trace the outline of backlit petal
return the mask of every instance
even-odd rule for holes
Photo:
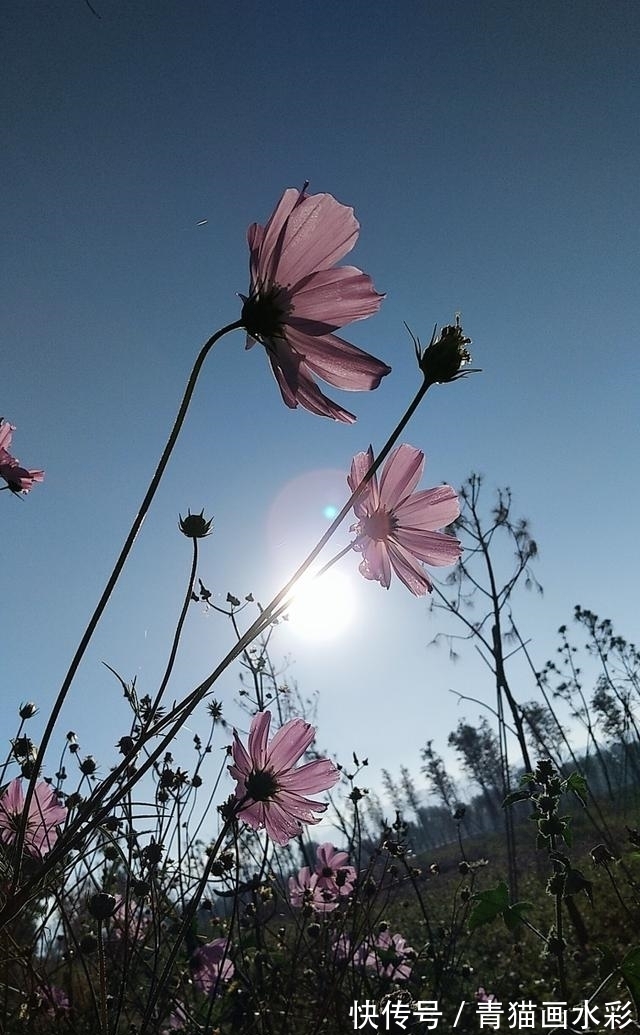
[[[395,515],[400,526],[428,530],[435,530],[443,528],[452,523],[460,515],[459,500],[456,492],[451,486],[443,485],[435,488],[415,493],[395,509]]]
[[[257,712],[252,721],[248,741],[248,751],[252,761],[252,768],[262,770],[266,768],[268,757],[267,744],[271,717],[271,713],[267,711]]]
[[[462,551],[460,543],[455,537],[441,532],[398,528],[393,537],[402,547],[410,552],[420,560],[433,566],[446,566],[455,564],[461,555]]]
[[[377,312],[385,295],[376,292],[370,277],[355,267],[348,266],[315,271],[295,287],[293,313],[286,323],[310,334],[322,335],[357,320],[363,319]]]
[[[380,501],[389,512],[414,490],[422,475],[425,459],[423,452],[409,445],[401,445],[391,453],[385,464],[380,479]]]
[[[291,210],[278,250],[277,265],[273,277],[281,286],[293,286],[315,271],[328,268],[344,257],[355,245],[359,232],[359,226],[352,209],[339,203],[329,194],[309,195]]]
[[[279,776],[284,771],[293,766],[302,756],[315,738],[315,728],[300,718],[296,718],[288,722],[278,730],[273,739],[269,748],[269,767]]]
[[[389,366],[364,351],[332,334],[316,337],[301,332],[297,327],[289,326],[287,332],[288,339],[296,351],[304,356],[306,366],[325,381],[339,388],[352,391],[373,390],[380,384],[381,379],[392,370]]]
[[[362,491],[361,495],[354,505],[354,510],[357,517],[362,518],[379,507],[379,496],[377,474],[374,474]],[[350,473],[347,478],[350,491],[354,492],[365,476],[374,461],[373,449],[370,445],[367,451],[356,454],[352,460]]]
[[[398,544],[389,543],[389,552],[394,571],[407,588],[415,595],[419,596],[424,595],[432,590],[432,583],[424,569],[411,553]]]

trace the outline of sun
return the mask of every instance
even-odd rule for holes
[[[347,576],[335,570],[330,570],[318,579],[305,579],[296,590],[288,612],[290,626],[295,633],[306,639],[320,641],[334,639],[348,630],[354,615],[355,603],[353,588]]]

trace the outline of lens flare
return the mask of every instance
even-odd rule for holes
[[[317,579],[304,579],[296,591],[288,611],[289,623],[292,630],[302,638],[319,641],[333,639],[347,631],[353,618],[354,610],[354,595],[352,586],[347,576],[335,570],[331,570]]]

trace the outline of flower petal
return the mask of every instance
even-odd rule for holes
[[[460,557],[462,552],[460,541],[455,537],[442,532],[397,528],[390,542],[390,546],[394,540],[404,549],[408,551],[420,560],[433,566],[446,566],[455,564]]]
[[[7,422],[3,421],[0,424],[0,449],[8,450],[9,447],[12,441],[12,434],[16,427]]]
[[[252,223],[248,229],[247,236],[250,252],[250,294],[258,290],[261,286],[259,282],[259,258],[260,250],[264,237],[264,228],[256,223]]]
[[[388,365],[331,333],[318,338],[305,333],[293,326],[287,326],[287,338],[297,353],[304,356],[304,361],[308,368],[325,381],[344,390],[357,391],[372,390],[378,387],[382,378],[392,371]]]
[[[412,494],[410,498],[404,500],[395,510],[395,515],[399,526],[413,529],[434,530],[440,529],[450,524],[459,516],[460,510],[458,495],[450,485],[443,485],[437,487]]]
[[[290,197],[291,191],[286,191],[277,209],[266,228],[261,257],[270,249],[273,241],[274,261],[270,266],[269,275],[272,280],[285,287],[294,285],[313,272],[331,267],[348,253],[356,243],[359,232],[359,226],[352,209],[339,203],[330,194],[319,194],[300,197],[299,192],[292,207]],[[283,213],[288,208],[287,216],[281,235],[278,227]]]
[[[294,307],[293,312],[287,319],[287,324],[313,335],[323,335],[354,321],[363,319],[377,312],[384,297],[374,289],[372,278],[355,267],[347,266],[316,271],[292,288]]]
[[[328,759],[316,759],[286,773],[279,773],[277,777],[279,787],[285,791],[294,794],[305,794],[323,792],[336,784],[340,778],[340,773],[336,766]]]
[[[421,596],[432,590],[432,583],[426,572],[417,559],[407,550],[398,544],[389,542],[389,553],[393,569],[404,584],[414,595]]]
[[[313,800],[289,791],[281,791],[276,799],[269,804],[276,804],[297,820],[307,823],[314,823],[319,822],[314,813],[324,813],[327,808],[327,804]]]
[[[385,542],[364,537],[359,548],[363,554],[363,559],[359,566],[359,571],[366,579],[378,581],[384,588],[388,589],[390,585],[391,573],[391,566],[387,546]]]
[[[315,738],[315,728],[300,718],[296,718],[288,722],[277,731],[271,743],[268,753],[268,765],[277,776],[280,783],[280,774],[289,769],[299,760]]]
[[[267,711],[263,711],[257,713],[252,719],[250,731],[248,739],[248,750],[252,764],[252,769],[261,770],[267,768],[268,758],[268,751],[267,747],[269,730],[271,718],[271,713]]]
[[[424,452],[404,443],[391,453],[384,466],[380,481],[380,502],[389,512],[405,499],[414,490],[422,475],[425,461]]]
[[[261,285],[274,283],[281,253],[287,221],[296,205],[300,204],[304,196],[300,191],[294,188],[284,191],[272,214],[264,227],[258,227],[262,232],[256,252],[252,262],[255,269],[257,282]],[[260,236],[254,230],[254,240],[258,240]]]
[[[362,493],[354,504],[354,512],[360,520],[379,507],[379,495],[377,474],[374,474],[362,491]],[[367,451],[356,454],[352,460],[350,473],[346,479],[352,494],[360,484],[374,461],[373,449],[370,445]]]
[[[302,830],[302,823],[279,805],[276,801],[271,801],[265,811],[265,817],[264,826],[268,835],[278,844],[285,845],[292,838],[298,836]],[[314,817],[308,822],[317,822]]]
[[[313,413],[346,423],[352,424],[356,421],[356,417],[323,394],[319,387],[312,379],[304,362],[300,362],[295,389],[290,386],[284,372],[270,355],[271,366],[285,403],[291,408],[295,408],[299,405]]]
[[[251,759],[244,746],[240,740],[237,732],[234,728],[233,734],[234,740],[232,747],[232,756],[234,761],[234,765],[228,767],[233,777],[238,780],[247,778],[251,772],[252,766]]]

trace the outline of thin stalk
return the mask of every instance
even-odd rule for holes
[[[108,1035],[107,991],[105,959],[105,951],[102,927],[102,920],[99,920],[97,934],[99,966],[99,979],[100,995],[99,999],[100,1013],[100,1026],[102,1035]]]
[[[151,709],[147,722],[147,726],[151,725],[152,720],[159,706],[169,681],[175,662],[183,627],[185,622],[191,600],[196,575],[198,558],[198,541],[196,537],[192,537],[193,552],[192,561],[188,583],[183,604],[176,628],[169,657],[164,675]]]
[[[218,837],[210,853],[197,889],[183,915],[183,922],[170,952],[166,963],[159,980],[155,982],[147,1004],[140,1031],[140,1035],[144,1035],[150,1021],[161,990],[167,987],[168,981],[184,937],[194,917],[210,876],[216,857],[229,830],[247,799],[244,798],[235,803],[232,814],[228,816]]]
[[[36,783],[52,733],[78,668],[114,589],[155,495],[182,428],[202,367],[211,349],[222,336],[243,326],[242,320],[238,320],[225,326],[210,337],[200,350],[193,367],[172,429],[146,493],[100,599],[89,621],[66,675],[51,712],[42,738],[32,776],[26,793],[22,821],[16,844],[17,865],[13,886],[14,890],[19,880],[20,867],[30,807]]]

